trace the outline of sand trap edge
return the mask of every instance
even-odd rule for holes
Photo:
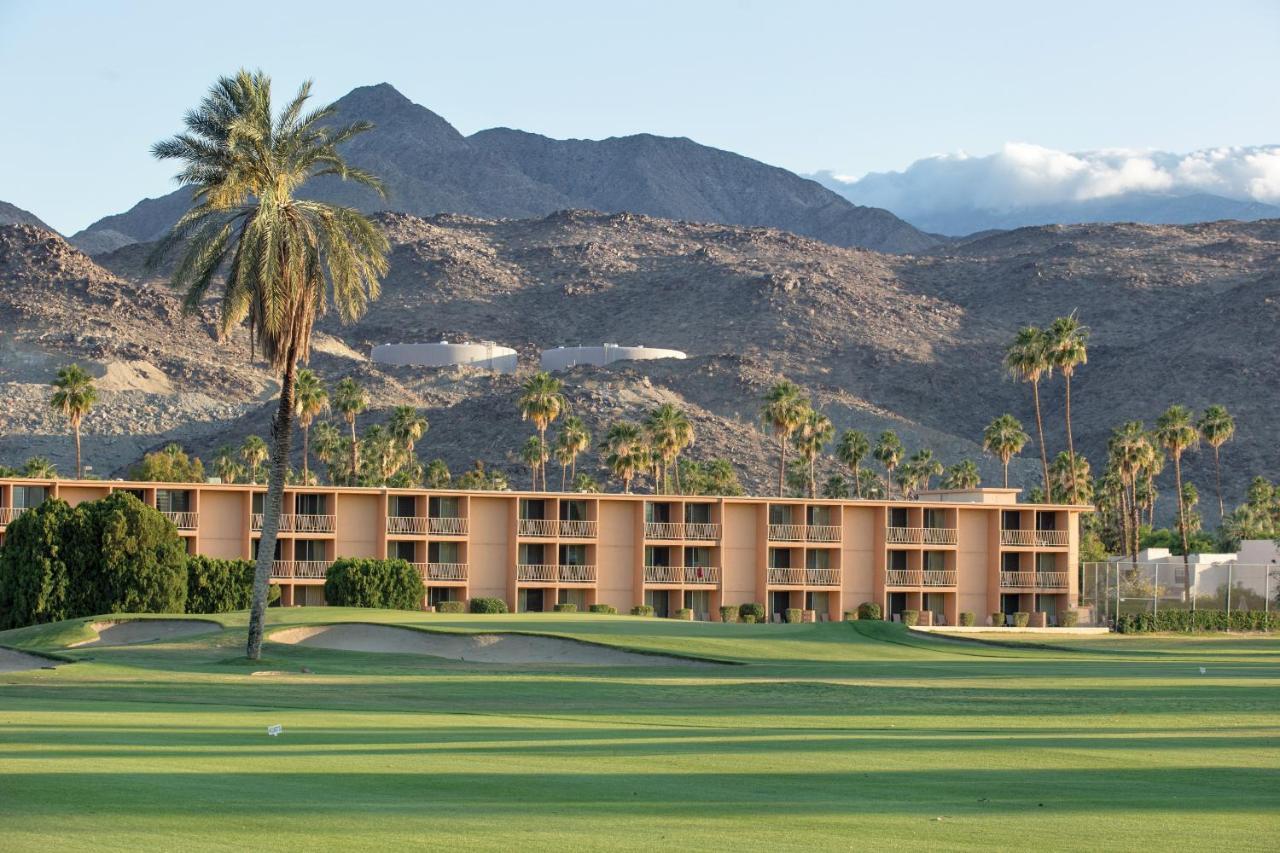
[[[227,630],[223,624],[211,619],[195,618],[187,619],[164,615],[155,618],[86,619],[83,626],[93,632],[96,637],[68,645],[66,649],[107,648],[147,644],[169,640],[181,640]],[[195,624],[213,626],[208,630],[196,631],[169,638],[163,637],[119,643],[99,643],[102,629],[113,626],[145,623],[180,624]]]

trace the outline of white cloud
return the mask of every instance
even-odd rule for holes
[[[1182,154],[1148,150],[1114,149],[1070,153],[1025,143],[1008,143],[997,153],[979,157],[961,153],[938,155],[917,161],[901,172],[871,173],[859,179],[832,175],[847,196],[860,204],[887,208],[906,217],[939,211],[969,208],[997,211],[1110,198],[1132,192],[1174,194],[1208,193],[1234,199],[1280,204],[1280,146],[1223,147]]]

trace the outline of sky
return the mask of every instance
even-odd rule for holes
[[[1126,2],[826,2],[737,0],[627,3],[541,2],[292,3],[264,0],[220,12],[201,4],[0,0],[0,198],[25,208],[66,234],[172,188],[172,165],[152,160],[149,145],[178,131],[184,111],[195,105],[214,80],[243,66],[265,69],[288,92],[310,76],[318,101],[334,100],[356,86],[387,81],[467,134],[497,125],[562,137],[599,138],[641,132],[686,137],[804,173],[828,170],[850,176],[905,168],[920,157],[959,152],[989,154],[1014,141],[1066,152],[1115,148],[1176,151],[1280,143],[1280,113],[1274,93],[1280,74],[1280,2],[1261,0]]]

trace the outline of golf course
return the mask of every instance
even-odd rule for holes
[[[244,659],[246,613],[137,626],[124,616],[81,619],[0,632],[8,665],[0,673],[0,850],[253,849],[297,850],[414,847],[515,850],[744,848],[749,849],[1274,849],[1280,829],[1280,639],[1273,636],[1077,636],[999,632],[962,640],[915,633],[883,622],[776,625],[725,624],[586,614],[459,615],[330,608],[272,608],[262,661]]]

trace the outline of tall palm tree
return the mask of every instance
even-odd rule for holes
[[[22,468],[20,476],[29,479],[57,479],[56,467],[48,458],[41,456],[35,456],[27,459]]]
[[[608,430],[601,447],[606,451],[606,463],[615,476],[622,480],[625,493],[630,493],[632,479],[649,463],[649,450],[645,442],[643,432],[639,426],[630,422],[623,421],[612,424]]]
[[[215,452],[212,463],[214,472],[223,483],[233,484],[244,473],[244,469],[236,460],[237,449],[225,444]]]
[[[360,469],[359,449],[360,444],[356,431],[356,417],[367,409],[367,398],[363,389],[350,377],[346,377],[336,384],[331,402],[334,408],[342,415],[350,430],[350,472],[353,477],[357,476]]]
[[[1048,336],[1044,330],[1033,326],[1021,328],[1012,344],[1007,348],[1004,361],[1007,370],[1016,380],[1030,383],[1032,387],[1039,446],[1042,464],[1044,495],[1048,495],[1050,491],[1047,450],[1045,446],[1039,391],[1040,381],[1052,371],[1053,363],[1049,355]]]
[[[249,482],[258,484],[258,469],[268,459],[270,451],[265,441],[259,435],[251,434],[246,436],[239,450],[240,457],[249,468]]]
[[[1073,477],[1076,470],[1071,413],[1071,380],[1076,367],[1087,363],[1089,330],[1078,321],[1076,314],[1072,314],[1055,319],[1047,331],[1049,354],[1052,367],[1059,369],[1065,380],[1065,414],[1066,434],[1070,463],[1069,472]],[[1078,483],[1072,478],[1070,485],[1069,503],[1081,503]]]
[[[1029,438],[1022,425],[1014,416],[1006,413],[993,420],[985,429],[983,435],[983,450],[1000,458],[1004,474],[1004,488],[1008,488],[1008,468],[1011,458],[1022,450]]]
[[[1082,455],[1073,456],[1067,451],[1061,451],[1051,464],[1050,469],[1052,489],[1049,498],[1052,502],[1075,503],[1086,503],[1091,502],[1094,492],[1090,465],[1087,458]]]
[[[315,451],[318,459],[324,463],[331,484],[338,485],[338,473],[335,467],[341,456],[342,446],[342,437],[337,427],[326,421],[316,425],[315,430]]]
[[[356,209],[297,197],[311,179],[331,175],[382,191],[382,184],[369,173],[347,166],[337,147],[371,128],[369,122],[335,125],[333,105],[306,111],[311,85],[309,80],[278,114],[273,111],[270,80],[264,73],[243,71],[219,80],[199,106],[185,117],[187,132],[153,146],[155,157],[181,161],[178,182],[192,188],[194,205],[163,238],[152,257],[156,261],[178,247],[183,254],[173,273],[173,285],[186,288],[185,308],[195,311],[216,279],[223,291],[218,331],[225,336],[247,319],[252,340],[280,378],[280,404],[273,421],[271,465],[248,630],[247,657],[259,659],[271,568],[277,535],[290,449],[297,364],[309,358],[313,321],[332,304],[344,321],[354,320],[379,293],[379,279],[387,269],[388,238]]]
[[[922,485],[927,491],[932,477],[942,475],[944,468],[941,462],[935,458],[932,450],[926,448],[918,451],[910,457],[906,464],[913,470],[913,487],[919,489]]]
[[[83,471],[81,449],[81,426],[83,419],[97,400],[97,393],[91,376],[78,365],[74,363],[66,367],[60,368],[51,384],[55,390],[50,399],[50,406],[66,418],[74,435],[76,474],[78,479],[83,477]]]
[[[817,498],[816,475],[816,461],[823,449],[834,437],[834,427],[829,417],[817,410],[810,408],[795,434],[794,443],[807,468],[808,489],[810,498]]]
[[[529,420],[533,422],[540,440],[545,444],[545,436],[548,426],[555,421],[567,406],[567,402],[562,390],[562,383],[545,371],[539,371],[531,376],[523,385],[517,403],[520,410],[522,420]],[[542,475],[543,488],[546,488],[545,467],[538,472]],[[538,489],[535,482],[534,490]]]
[[[890,429],[882,432],[873,451],[873,455],[886,470],[889,484],[894,483],[894,471],[899,465],[905,452],[904,448],[897,434]]]
[[[1189,540],[1180,462],[1183,453],[1198,446],[1200,436],[1194,424],[1193,414],[1186,406],[1174,404],[1159,416],[1153,433],[1156,440],[1169,454],[1174,464],[1178,509],[1178,524],[1183,553],[1184,569],[1184,600],[1190,600],[1192,581],[1189,565]]]
[[[569,437],[565,432],[561,431],[552,450],[552,456],[561,467],[562,473],[560,491],[565,491],[568,481],[570,466],[574,461],[577,454]]]
[[[591,446],[591,433],[581,418],[574,415],[569,415],[562,425],[559,439],[565,446],[570,455],[570,464],[569,477],[571,481],[576,479],[576,458]]]
[[[521,460],[530,467],[532,490],[536,491],[538,487],[538,476],[548,458],[548,451],[547,446],[541,436],[530,436],[521,450]]]
[[[295,411],[303,436],[302,461],[302,483],[310,483],[309,460],[309,435],[311,426],[316,416],[328,408],[328,392],[323,383],[313,371],[304,368],[298,371],[295,390]]]
[[[430,428],[427,418],[423,416],[413,406],[399,406],[394,409],[388,423],[388,430],[392,437],[399,443],[407,455],[412,456],[416,444]]]
[[[660,469],[662,483],[661,488],[665,491],[670,489],[671,469],[675,467],[676,490],[679,490],[678,458],[681,452],[694,441],[694,428],[684,411],[672,404],[665,403],[653,410],[647,417],[644,425]]]
[[[438,457],[429,463],[424,473],[424,479],[426,487],[432,489],[440,489],[447,488],[453,479],[446,462]]]
[[[861,464],[870,452],[870,445],[868,437],[862,432],[852,429],[846,429],[842,434],[836,449],[836,455],[839,461],[850,469],[852,473],[852,481],[855,497],[860,500],[864,497],[862,490]]]
[[[800,388],[792,382],[783,380],[775,384],[766,392],[761,413],[762,420],[767,427],[771,428],[778,441],[779,451],[779,477],[778,496],[782,497],[785,491],[786,469],[786,448],[793,435],[805,418],[810,407],[808,402]]]
[[[948,489],[974,489],[980,485],[981,477],[977,464],[972,460],[966,459],[951,466],[945,472],[942,487]]]
[[[1201,438],[1213,449],[1215,468],[1216,489],[1219,506],[1219,523],[1223,520],[1225,514],[1220,471],[1220,448],[1234,436],[1235,428],[1234,419],[1223,405],[1210,405],[1204,412],[1197,424]]]
[[[1142,421],[1129,421],[1120,426],[1113,434],[1108,443],[1109,452],[1125,491],[1124,509],[1127,544],[1132,560],[1136,564],[1140,540],[1140,522],[1138,496],[1138,484],[1143,475],[1154,463],[1156,452]]]

